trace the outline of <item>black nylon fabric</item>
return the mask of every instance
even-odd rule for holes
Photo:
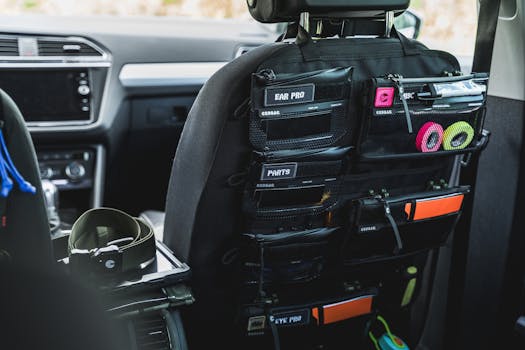
[[[277,73],[295,73],[328,69],[332,67],[354,67],[353,82],[363,82],[368,79],[395,72],[406,77],[440,76],[444,71],[459,71],[460,67],[456,58],[448,53],[442,51],[430,50],[418,42],[410,41],[419,53],[406,56],[400,40],[396,38],[351,38],[349,39],[331,39],[316,41],[307,44],[301,47],[297,45],[290,45],[260,65],[257,71],[264,69],[272,69]]]
[[[271,69],[278,73],[301,73],[340,67],[354,67],[354,71],[350,103],[350,115],[357,117],[362,98],[361,88],[367,79],[392,73],[400,74],[406,77],[439,76],[445,71],[459,71],[459,64],[455,58],[447,53],[429,50],[421,44],[410,42],[409,50],[398,38],[379,39],[329,39],[300,46],[296,44],[275,44],[254,50],[226,66],[210,79],[199,95],[190,113],[179,144],[173,167],[167,198],[164,240],[177,256],[192,267],[192,287],[197,301],[186,314],[190,344],[197,348],[205,346],[207,339],[202,339],[202,329],[206,327],[208,338],[212,337],[218,343],[228,344],[231,336],[231,321],[234,316],[238,277],[234,250],[241,232],[243,185],[235,186],[228,181],[232,176],[247,173],[250,165],[252,148],[249,139],[249,115],[235,117],[235,111],[250,95],[250,75],[263,69]]]
[[[2,231],[0,237],[0,249],[8,252],[14,265],[21,266],[27,266],[33,269],[45,269],[52,266],[52,252],[49,226],[44,201],[35,150],[21,114],[18,108],[11,98],[0,89],[0,101],[2,105],[4,125],[3,131],[7,146],[13,161],[22,176],[37,189],[37,193],[33,195],[19,191],[16,181],[7,199],[0,199],[5,205],[5,220],[6,226]]]
[[[259,64],[274,52],[283,48],[285,44],[276,44],[253,50],[223,68],[210,79],[201,91],[190,112],[178,145],[167,195],[164,241],[174,252],[177,257],[192,267],[192,286],[196,302],[184,317],[189,340],[193,347],[207,347],[210,338],[219,343],[228,344],[231,335],[223,320],[232,318],[233,308],[229,302],[231,298],[230,267],[222,264],[223,258],[232,246],[231,241],[238,229],[238,220],[241,210],[242,187],[229,186],[228,179],[233,175],[246,171],[251,155],[248,137],[248,117],[235,117],[235,112],[249,96],[251,75]],[[207,337],[202,337],[203,326],[207,329]]]

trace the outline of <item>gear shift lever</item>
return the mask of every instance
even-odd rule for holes
[[[42,188],[45,200],[46,208],[51,231],[52,234],[56,232],[60,229],[60,218],[58,213],[59,201],[58,193],[58,189],[54,183],[49,180],[45,179],[42,182]]]

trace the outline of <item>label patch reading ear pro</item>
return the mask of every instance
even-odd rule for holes
[[[265,89],[265,106],[275,106],[305,103],[314,101],[315,91],[315,84],[305,84],[303,85],[292,86],[286,87],[273,87]]]
[[[261,181],[281,180],[288,179],[293,179],[296,177],[298,164],[296,163],[281,163],[279,164],[263,164],[262,169],[261,177]]]

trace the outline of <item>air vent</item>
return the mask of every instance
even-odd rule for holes
[[[80,41],[66,40],[62,41],[56,40],[46,40],[38,39],[39,55],[42,56],[103,56],[98,50],[86,43]]]
[[[133,326],[135,333],[137,348],[139,350],[171,350],[172,348],[165,320],[159,315],[154,315],[149,317],[138,319],[133,321]]]
[[[18,50],[18,43],[17,39],[8,39],[0,38],[0,56],[17,56],[19,55]]]

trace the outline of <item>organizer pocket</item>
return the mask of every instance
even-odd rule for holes
[[[417,78],[409,79],[391,75],[385,78],[375,78],[370,82],[368,90],[370,96],[367,100],[359,140],[358,149],[361,159],[378,160],[413,157],[443,156],[480,150],[488,141],[488,133],[483,132],[488,74],[476,74],[467,76]]]
[[[252,107],[249,132],[250,140],[254,148],[260,151],[269,151],[289,149],[312,148],[319,148],[346,144],[351,128],[348,120],[347,103],[350,91],[350,83],[352,68],[336,68],[327,70],[323,70],[300,74],[276,74],[270,70],[264,70],[252,76],[252,91],[251,95]]]
[[[377,305],[380,310],[388,310],[395,311],[408,306],[417,299],[422,283],[423,273],[428,260],[428,252],[424,251],[418,254],[408,255],[394,258],[387,261],[379,260],[370,262],[366,264],[354,265],[345,265],[343,274],[348,282],[361,288],[373,286],[379,286],[380,293],[377,299]]]
[[[324,177],[286,181],[270,182],[262,182],[248,187],[245,191],[243,203],[244,207],[244,211],[248,220],[271,219],[277,220],[283,218],[304,215],[316,215],[326,211],[333,207],[337,206],[341,180],[338,176]]]
[[[267,182],[272,183],[276,182],[293,181],[298,179],[311,178],[326,176],[338,176],[344,171],[350,149],[350,147],[334,147],[312,150],[291,150],[272,152],[254,152],[254,159],[250,168],[250,182],[258,184],[262,182]]]
[[[281,305],[270,307],[258,304],[246,305],[243,307],[241,319],[245,326],[248,334],[255,335],[260,335],[274,327],[280,330],[293,328],[297,328],[325,326],[359,318],[364,316],[369,315],[373,312],[374,302],[378,292],[376,288],[369,288],[358,293],[327,299],[319,298],[317,301],[301,303],[297,301],[286,305]]]
[[[257,285],[261,289],[268,285],[275,283],[279,284],[305,282],[315,279],[319,277],[327,260],[330,240],[340,228],[321,228],[311,230],[292,232],[284,232],[276,234],[244,234],[247,244],[244,253],[244,280],[246,284]]]
[[[384,199],[379,197],[362,199],[355,201],[353,210],[355,214],[343,250],[344,260],[355,262],[404,254],[438,247],[444,243],[454,228],[461,212],[464,199],[470,188],[466,186],[440,191],[434,191]]]

